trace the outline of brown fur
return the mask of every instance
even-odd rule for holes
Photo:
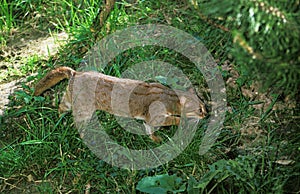
[[[141,119],[145,121],[147,125],[154,127],[162,126],[179,125],[180,117],[182,113],[188,118],[190,117],[200,119],[204,118],[206,114],[205,104],[194,94],[195,93],[173,90],[159,83],[148,83],[138,80],[124,79],[110,76],[96,72],[77,72],[70,68],[66,67],[60,67],[51,71],[36,84],[34,95],[39,95],[65,78],[69,78],[69,84],[67,90],[59,107],[59,111],[62,112],[72,109],[80,112],[82,120],[90,116],[91,112],[95,110],[102,110],[118,116]],[[152,139],[156,139],[153,135]]]

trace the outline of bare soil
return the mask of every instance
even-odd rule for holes
[[[9,71],[13,69],[17,70],[23,66],[27,63],[29,57],[36,56],[42,60],[47,60],[50,56],[55,55],[58,51],[60,46],[65,43],[69,36],[65,32],[55,33],[51,33],[34,29],[30,29],[12,31],[12,32],[8,39],[5,46],[2,46],[0,53],[0,115],[4,115],[3,114],[9,101],[8,97],[16,90],[20,88],[20,83],[26,80],[27,75],[14,76],[14,78],[9,75]]]

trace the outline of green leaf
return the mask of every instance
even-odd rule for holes
[[[200,180],[198,183],[193,186],[193,188],[200,189],[204,190],[210,182],[214,179],[215,179],[219,182],[223,181],[225,179],[229,176],[229,174],[227,170],[229,168],[229,164],[228,161],[224,160],[220,160],[208,166],[210,170],[210,171],[205,174]]]
[[[167,79],[169,78],[162,76],[156,76],[155,79],[159,82],[164,85],[167,85]]]
[[[198,183],[196,179],[192,176],[190,176],[188,180],[188,185],[187,192],[190,194],[196,194],[200,193],[200,189],[199,188],[195,188],[195,187]]]
[[[168,191],[174,193],[182,192],[186,190],[186,188],[185,184],[182,184],[182,180],[181,178],[174,175],[171,176],[167,174],[162,174],[164,175],[158,175],[151,177],[146,177],[139,181],[137,186],[136,189],[142,192],[153,194],[158,193],[167,193]]]

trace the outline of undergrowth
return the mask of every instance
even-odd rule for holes
[[[58,115],[57,108],[67,82],[62,82],[39,97],[33,96],[33,83],[24,82],[21,90],[15,91],[10,97],[9,107],[0,118],[0,192],[5,193],[34,192],[45,193],[89,193],[202,193],[300,193],[299,138],[299,105],[277,109],[275,105],[284,103],[285,97],[275,94],[266,108],[255,108],[262,102],[245,95],[245,85],[236,81],[234,85],[226,84],[228,109],[223,129],[217,140],[209,152],[204,155],[198,154],[207,120],[203,120],[190,144],[178,157],[156,168],[138,170],[122,169],[106,163],[98,158],[84,143],[75,127],[71,112]],[[22,69],[8,71],[20,75],[31,75],[34,71],[39,73],[28,78],[27,82],[40,79],[49,70],[62,65],[78,68],[88,49],[94,44],[93,32],[90,28],[101,6],[102,1],[45,1],[4,1],[0,8],[1,14],[1,44],[5,47],[5,40],[10,37],[9,33],[13,28],[20,32],[23,26],[29,24],[34,28],[55,31],[65,31],[71,35],[69,42],[61,48],[59,53],[38,65],[38,57],[33,57]],[[225,68],[224,64],[234,64],[230,51],[233,46],[231,34],[221,30],[203,20],[186,2],[176,1],[138,1],[130,3],[123,1],[116,3],[99,35],[103,37],[118,30],[134,25],[152,23],[169,25],[190,33],[204,44],[217,61],[225,81],[234,78],[238,74]],[[192,63],[180,54],[166,48],[154,47],[142,47],[128,50],[115,58],[102,72],[119,77],[126,69],[139,62],[156,59],[171,63],[180,68],[189,77],[196,88],[206,88],[204,77],[196,71]],[[153,148],[159,145],[150,141],[147,136],[134,135],[122,129],[113,116],[104,112],[97,112],[101,122],[108,134],[121,145],[136,148]],[[158,132],[166,142],[174,133],[177,127],[166,127]],[[209,91],[199,91],[206,102],[209,102]]]

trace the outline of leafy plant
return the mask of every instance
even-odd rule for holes
[[[168,192],[177,193],[182,192],[186,190],[186,183],[183,183],[182,179],[176,175],[172,175],[164,174],[162,175],[158,175],[151,177],[146,177],[140,180],[137,185],[136,189],[143,192],[152,194],[156,194],[158,193],[163,194]]]
[[[288,95],[296,95],[299,91],[299,80],[300,70],[298,66],[300,62],[299,55],[300,42],[299,35],[299,0],[293,0],[288,3],[283,1],[265,0],[255,0],[251,1],[239,0],[235,1],[227,0],[221,2],[217,0],[208,1],[204,0],[198,0],[194,1],[190,1],[202,18],[216,27],[228,32],[233,36],[231,41],[235,44],[231,49],[231,54],[235,60],[242,77],[238,80],[243,83],[247,81],[256,80],[260,81],[263,85],[265,89],[270,88],[274,91],[278,91]]]
[[[212,193],[216,190],[220,191],[221,188],[228,184],[230,185],[230,190],[234,192],[238,189],[240,193],[246,193],[267,192],[271,191],[282,192],[286,177],[282,176],[278,176],[276,180],[269,181],[269,177],[272,173],[272,166],[264,167],[264,157],[259,161],[260,156],[256,158],[247,156],[240,156],[233,160],[219,160],[211,165],[208,165],[209,171],[205,173],[203,177],[198,181],[193,177],[190,177],[187,192],[198,192],[203,193],[205,190],[208,193]],[[268,168],[268,172],[257,171],[262,168]],[[210,187],[207,186],[210,185]]]

